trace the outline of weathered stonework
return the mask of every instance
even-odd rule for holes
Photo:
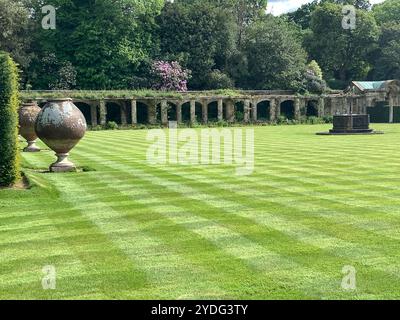
[[[374,90],[363,90],[358,87],[356,82],[345,91],[336,91],[329,94],[301,96],[289,91],[241,91],[239,95],[233,97],[229,96],[207,94],[203,92],[194,92],[182,93],[182,98],[141,98],[137,97],[104,99],[98,100],[92,99],[73,99],[73,101],[87,104],[90,108],[89,114],[91,118],[89,122],[94,126],[98,124],[105,125],[108,120],[107,109],[107,104],[112,103],[120,108],[120,115],[119,124],[123,125],[130,124],[134,125],[138,124],[139,111],[138,104],[146,107],[146,119],[139,122],[145,124],[156,124],[160,122],[166,126],[170,120],[168,110],[171,106],[175,106],[176,113],[173,118],[179,123],[183,122],[183,114],[185,114],[185,120],[192,123],[199,121],[206,123],[210,121],[210,107],[214,108],[212,114],[217,115],[215,121],[222,121],[233,122],[237,120],[237,114],[238,105],[243,105],[243,123],[266,121],[261,115],[259,108],[261,104],[269,106],[267,111],[270,122],[274,122],[283,114],[282,105],[284,103],[289,106],[294,119],[297,120],[306,115],[310,103],[316,108],[316,112],[319,117],[348,113],[351,105],[353,113],[366,114],[368,107],[372,107],[379,102],[386,102],[389,106],[390,117],[389,122],[394,122],[395,108],[400,107],[400,81],[393,80],[385,83],[381,88]],[[47,99],[35,99],[40,103]],[[161,114],[157,115],[157,106]]]

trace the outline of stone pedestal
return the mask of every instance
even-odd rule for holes
[[[371,133],[373,130],[369,128],[370,120],[369,115],[338,115],[333,117],[333,129],[329,132],[333,134],[335,133],[340,134],[368,133]]]
[[[61,172],[76,172],[77,170],[76,166],[71,162],[68,159],[69,154],[67,153],[58,153],[56,154],[57,158],[57,161],[50,166],[50,172],[56,172],[54,173]]]
[[[41,150],[36,144],[36,140],[32,140],[34,141],[27,141],[28,145],[28,146],[23,149],[23,152],[40,152]]]

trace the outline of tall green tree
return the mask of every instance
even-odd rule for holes
[[[378,4],[374,6],[372,11],[377,22],[377,23],[381,25],[385,23],[396,22],[400,22],[400,1],[396,0],[386,0],[386,1],[380,4]]]
[[[315,0],[305,4],[296,10],[287,14],[286,15],[290,21],[294,22],[302,27],[302,29],[306,29],[310,28],[312,13],[321,5],[325,3],[330,3],[342,5],[354,5],[358,9],[367,10],[371,8],[371,4],[369,0]]]
[[[128,88],[131,80],[138,70],[142,62],[150,58],[157,45],[153,40],[155,25],[154,19],[160,13],[164,0],[58,0],[46,1],[46,4],[54,5],[57,9],[57,21],[56,30],[42,30],[40,22],[42,18],[40,9],[42,4],[42,0],[26,0],[33,13],[33,18],[37,27],[35,40],[36,50],[39,54],[35,65],[31,73],[37,76],[31,80],[35,87],[45,88],[50,86],[47,79],[45,84],[41,74],[43,70],[43,60],[50,54],[54,54],[58,62],[63,67],[68,61],[77,73],[77,87],[81,89],[109,89]]]
[[[192,71],[192,77],[189,83],[189,88],[194,89],[206,89],[209,77],[214,69],[225,71],[227,67],[229,57],[235,46],[235,25],[230,15],[224,10],[206,1],[178,1],[174,3],[167,3],[158,19],[161,55],[165,59],[178,61],[186,68]]]
[[[316,60],[328,77],[333,78],[340,79],[344,85],[349,81],[353,79],[362,79],[366,77],[371,68],[369,61],[369,56],[375,49],[379,34],[379,29],[372,15],[366,11],[362,10],[357,10],[356,15],[356,29],[345,30],[342,26],[343,15],[341,6],[336,4],[326,3],[317,8],[312,14],[311,27],[312,32],[308,35],[304,42],[311,59]]]
[[[256,89],[293,89],[297,90],[302,87],[303,79],[303,75],[305,71],[306,53],[303,49],[295,31],[291,25],[282,19],[271,16],[267,16],[251,25],[246,34],[244,46],[247,59],[248,75],[247,88]]]
[[[32,54],[30,50],[31,36],[31,24],[29,18],[29,11],[24,5],[22,1],[16,0],[0,0],[0,50],[2,50],[9,53],[14,60],[19,64],[22,69],[26,69],[29,65],[32,58]]]
[[[197,3],[205,3],[221,8],[225,9],[232,14],[236,23],[237,27],[237,41],[239,45],[241,45],[244,33],[247,27],[252,23],[260,18],[266,14],[268,0],[177,0],[174,2],[188,3],[192,4]]]

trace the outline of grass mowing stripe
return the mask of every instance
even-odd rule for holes
[[[166,244],[170,243],[173,249],[178,250],[179,255],[164,250],[169,248],[163,245],[163,256],[167,259],[166,263],[154,268],[154,264],[160,261],[152,259],[152,265],[148,265],[145,260],[141,259],[142,254],[138,251],[135,255],[136,259],[140,259],[141,264],[149,267],[154,284],[151,291],[154,296],[158,296],[158,285],[167,290],[171,287],[180,295],[174,298],[187,298],[204,297],[212,298],[216,296],[234,297],[236,294],[234,286],[238,285],[238,281],[245,281],[254,285],[250,290],[256,294],[265,295],[267,291],[272,289],[267,287],[265,282],[257,281],[252,280],[253,276],[243,277],[243,268],[237,263],[233,263],[235,259],[230,256],[224,257],[223,253],[219,253],[220,260],[215,262],[222,270],[216,269],[216,266],[210,265],[211,261],[209,255],[215,255],[215,249],[207,243],[197,238],[185,230],[174,224],[170,225],[157,227],[154,231],[158,238],[162,238],[162,243]],[[116,212],[120,211],[126,214],[126,219],[132,220],[146,225],[153,220],[158,224],[161,217],[152,212],[154,209],[148,210],[140,215],[130,215],[127,211],[108,203],[109,208]],[[155,243],[149,239],[143,242],[139,241],[140,237],[137,233],[134,235],[135,239],[131,242],[128,235],[123,235],[127,245],[132,244],[138,246],[138,250],[146,249],[146,243]],[[189,238],[193,247],[195,243],[199,250],[196,250],[194,255],[189,254],[189,260],[184,257],[188,257],[186,242],[181,239]],[[193,281],[197,281],[203,284],[200,291],[193,291],[190,286]],[[219,287],[223,285],[228,279],[231,290],[222,291]],[[178,271],[179,278],[172,277],[168,274],[172,267],[175,269],[173,274]],[[115,218],[112,222],[108,220],[104,225],[113,225]],[[154,248],[154,255],[157,255],[159,248],[158,246]],[[204,276],[204,268],[211,271]],[[151,230],[146,226],[145,231],[147,235]],[[301,292],[297,292],[292,296],[298,296]],[[108,185],[107,189],[111,192],[112,188]],[[181,234],[181,237],[177,239],[176,234]],[[238,274],[242,274],[241,278],[237,278]],[[124,198],[118,195],[118,200]],[[164,297],[162,292],[160,292],[160,297]],[[284,292],[285,296],[291,292]],[[65,180],[63,184],[69,184]],[[224,279],[221,270],[226,277]],[[98,184],[103,184],[100,180]],[[138,201],[134,203],[138,206]],[[131,227],[131,222],[127,227]]]
[[[125,167],[121,169],[122,172],[126,172],[132,175],[132,168],[125,168]],[[154,183],[158,183],[157,177],[154,177],[154,176],[150,178],[149,177],[148,181]],[[306,271],[308,275],[309,276],[314,273],[316,273],[311,270],[307,269]],[[212,212],[214,219],[218,219],[219,216],[218,215],[216,212]],[[284,264],[282,262],[279,266],[280,268],[284,268]],[[325,277],[321,274],[320,274],[317,276],[321,279]],[[142,179],[143,179],[143,176],[141,174],[140,176],[136,176],[137,178]],[[115,168],[117,167],[115,166],[124,166],[122,165],[116,164],[112,166]],[[184,193],[187,194],[192,194],[194,193],[188,192]],[[181,190],[185,188],[181,186]],[[113,184],[111,184],[110,187],[111,189]],[[119,182],[115,184],[120,184],[120,182]],[[321,270],[324,270],[324,268],[321,268]],[[226,205],[224,207],[226,210]],[[337,283],[334,284],[337,286]],[[166,186],[164,185],[163,185],[164,187]],[[204,205],[204,204],[205,203],[201,204]]]
[[[233,167],[169,167],[167,173],[161,172],[167,168],[151,168],[146,165],[146,131],[90,132],[74,151],[71,158],[77,164],[91,166],[99,171],[90,173],[58,176],[73,184],[64,186],[57,181],[47,181],[47,175],[34,173],[40,190],[52,192],[52,185],[57,184],[58,189],[53,195],[65,204],[65,218],[62,217],[63,208],[49,207],[45,211],[57,210],[58,217],[52,220],[40,215],[40,208],[29,191],[23,196],[17,191],[0,190],[0,228],[6,236],[3,246],[5,250],[12,248],[13,241],[18,242],[18,234],[41,232],[41,228],[52,228],[52,224],[66,228],[70,209],[78,213],[71,221],[67,239],[74,239],[76,250],[79,242],[85,241],[84,227],[79,231],[79,218],[82,210],[93,215],[108,206],[127,220],[126,233],[117,235],[122,239],[135,239],[129,232],[132,223],[162,244],[203,270],[204,278],[213,290],[214,297],[226,297],[227,291],[236,297],[391,298],[398,296],[398,280],[389,274],[395,271],[397,259],[397,200],[390,198],[398,195],[398,179],[394,173],[400,166],[391,160],[398,153],[395,142],[400,135],[400,126],[380,126],[389,133],[385,136],[355,137],[315,137],[312,132],[326,130],[328,126],[262,127],[255,128],[256,167],[255,176],[248,180],[223,174],[233,172]],[[104,296],[102,288],[108,288],[111,296],[132,297],[151,295],[152,289],[161,297],[189,296],[204,292],[202,280],[194,279],[187,296],[181,287],[157,285],[146,278],[136,280],[139,291],[132,293],[134,282],[123,287],[117,277],[115,286],[110,279],[129,272],[130,268],[112,272],[112,261],[104,261],[110,273],[101,273],[106,282],[102,287],[91,286],[86,269],[80,267],[61,296],[94,298]],[[356,292],[347,293],[340,290],[340,264],[351,260],[341,255],[351,253],[351,249],[355,249],[358,283]],[[263,257],[267,252],[277,254],[292,270],[263,274],[257,269],[264,264]],[[24,168],[47,168],[55,157],[48,151],[32,155],[24,154]],[[119,248],[105,235],[105,249],[101,248],[88,256],[94,260],[103,260],[109,248]],[[26,252],[21,241],[21,252],[15,251],[15,260],[9,260],[9,271]],[[95,233],[104,234],[91,220],[81,216],[91,225]],[[337,290],[329,285],[324,279],[337,279]],[[76,184],[82,192],[74,197],[67,190],[73,191]],[[102,155],[92,162],[86,158],[88,150],[94,156]],[[86,246],[95,248],[92,237],[88,237]],[[69,261],[71,254],[78,256],[70,249],[65,257]],[[36,245],[39,249],[47,245],[37,240]],[[86,202],[77,209],[71,203]],[[158,256],[148,256],[148,261],[157,261]],[[217,265],[205,265],[207,260],[216,261]],[[104,219],[104,224],[113,224],[111,219]],[[38,214],[37,222],[29,210]],[[242,251],[244,259],[235,259]],[[74,279],[80,278],[82,285],[78,285]],[[53,241],[55,253],[59,244]],[[142,270],[142,261],[137,261],[138,267]],[[382,268],[382,272],[375,270],[371,266]],[[120,254],[125,258],[132,265],[125,253]],[[96,201],[86,195],[94,194]],[[17,201],[10,200],[17,194]],[[55,238],[63,242],[55,232]],[[25,263],[31,258],[28,253]],[[235,210],[242,216],[233,214]]]

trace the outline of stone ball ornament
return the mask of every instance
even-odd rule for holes
[[[30,101],[22,104],[18,111],[19,117],[19,134],[28,142],[28,146],[23,149],[24,152],[39,152],[40,148],[36,145],[36,141],[38,137],[35,131],[35,125],[38,115],[41,111],[40,107],[34,102]]]
[[[67,172],[76,171],[76,166],[68,160],[69,153],[84,136],[87,129],[87,124],[84,116],[80,110],[75,106],[70,98],[66,98],[64,99],[53,99],[48,101],[39,114],[36,121],[35,128],[38,137],[51,149],[56,153],[57,161],[50,166],[50,172]]]

